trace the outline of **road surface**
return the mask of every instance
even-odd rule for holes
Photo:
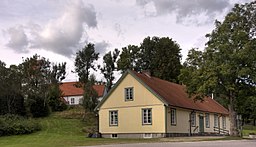
[[[171,142],[153,143],[147,143],[129,144],[121,144],[109,145],[93,146],[90,147],[256,147],[256,140],[231,140],[227,141],[210,141],[192,142]]]

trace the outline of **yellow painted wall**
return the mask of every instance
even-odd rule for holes
[[[171,117],[170,108],[168,108],[167,113],[167,133],[189,133],[189,117],[190,111],[184,109],[176,108],[176,126],[172,126],[171,123]]]
[[[100,133],[165,133],[165,109],[164,104],[149,91],[146,88],[130,75],[128,74],[119,85],[111,94],[105,102],[101,105],[99,112],[99,129]],[[152,108],[152,125],[142,125],[142,108]],[[109,111],[118,109],[118,126],[109,126]],[[124,92],[124,88],[128,87],[133,87],[134,91],[134,101],[125,101]]]
[[[167,113],[167,133],[190,133],[189,116],[192,110],[187,109],[175,108],[176,110],[176,119],[177,121],[175,126],[171,125],[171,119],[170,108],[168,108]],[[204,117],[204,132],[214,132],[214,113],[209,113],[210,121],[210,127],[208,128],[206,128],[205,117],[205,112],[202,112],[196,111],[196,123],[195,127],[191,127],[191,132],[194,133],[198,133],[199,131],[199,115],[203,115]],[[226,130],[230,130],[230,121],[228,116],[226,116]],[[222,129],[222,117],[220,117],[220,125]]]

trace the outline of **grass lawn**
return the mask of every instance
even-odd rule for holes
[[[256,135],[256,126],[248,125],[244,126],[243,127],[243,136],[249,136],[249,133],[255,133]]]
[[[72,119],[66,117],[62,117],[63,113],[60,114],[56,113],[49,117],[40,119],[39,120],[43,127],[42,131],[27,135],[23,135],[11,136],[0,137],[0,147],[58,147],[81,146],[88,146],[93,145],[112,144],[130,143],[155,142],[166,142],[189,141],[200,141],[223,140],[227,140],[242,139],[240,138],[225,137],[223,138],[206,138],[208,137],[200,138],[201,137],[195,138],[170,138],[148,139],[116,139],[94,138],[86,138],[86,134],[81,129],[87,125],[79,119],[73,119],[78,117],[78,115]],[[71,113],[75,116],[74,112]]]
[[[0,137],[0,147],[58,147],[79,146],[83,146],[103,144],[122,143],[126,143],[147,142],[151,142],[158,141],[155,139],[115,139],[93,138],[86,138],[86,134],[81,131],[84,126],[85,126],[81,120],[77,119],[67,119],[54,115],[51,116],[46,118],[40,119],[39,120],[43,127],[42,131],[37,132],[32,134],[26,135],[8,136]]]

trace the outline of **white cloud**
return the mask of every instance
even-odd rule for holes
[[[10,33],[10,40],[8,46],[16,50],[17,52],[17,48],[25,48],[27,44],[31,44],[30,48],[35,48],[47,50],[56,53],[69,57],[74,54],[74,53],[78,48],[81,40],[86,33],[86,29],[93,28],[97,27],[96,13],[94,7],[91,5],[86,5],[81,1],[69,1],[63,10],[63,14],[55,19],[51,19],[44,25],[38,24],[38,22],[33,22],[26,27],[30,33],[26,35],[24,31],[20,28],[15,30],[12,28],[8,29]],[[19,32],[19,35],[15,37],[13,31]],[[27,35],[31,35],[28,40]]]

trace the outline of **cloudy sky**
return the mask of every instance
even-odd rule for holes
[[[203,48],[206,41],[205,34],[210,33],[214,27],[214,19],[223,20],[226,14],[228,13],[235,3],[241,3],[248,2],[251,0],[0,0],[0,60],[5,62],[8,65],[21,63],[23,58],[29,57],[36,53],[47,58],[53,62],[67,62],[68,67],[67,70],[68,75],[66,81],[72,81],[77,80],[77,76],[71,72],[74,68],[74,63],[75,53],[87,43],[90,42],[95,44],[96,51],[100,53],[101,57],[107,52],[116,48],[120,49],[130,44],[139,45],[145,37],[149,36],[168,37],[172,38],[179,44],[182,49],[182,60],[185,60],[188,50],[194,47]],[[103,79],[97,72],[97,80]],[[100,59],[97,64],[101,63],[103,59]]]

